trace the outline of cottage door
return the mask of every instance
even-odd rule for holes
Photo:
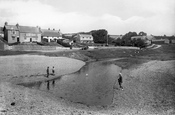
[[[19,37],[17,37],[17,42],[21,42],[19,40]]]
[[[32,42],[32,38],[30,38],[30,42]]]

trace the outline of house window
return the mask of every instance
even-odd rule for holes
[[[12,40],[15,40],[15,36],[12,36]]]
[[[13,33],[11,34],[16,34],[16,31],[14,30],[10,31]]]

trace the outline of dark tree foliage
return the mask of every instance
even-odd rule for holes
[[[57,43],[65,47],[70,47],[71,45],[70,44],[65,42],[62,40],[57,40]]]
[[[115,42],[115,46],[122,46],[122,39],[118,38],[118,39],[113,42]]]
[[[148,34],[142,31],[141,32],[140,31],[138,35],[141,36],[146,36]]]
[[[107,30],[103,29],[99,29],[101,30],[92,30],[91,33],[93,37],[94,41],[94,43],[107,43],[107,32],[108,34]]]
[[[129,32],[125,34],[122,38],[123,39],[119,39],[119,37],[116,41],[115,39],[115,45],[118,46],[134,46],[142,48],[146,46],[145,42],[143,40],[139,39],[135,39],[131,40],[131,37],[136,36],[137,36],[137,33],[135,32]]]
[[[108,44],[113,44],[114,46],[116,42],[117,41],[113,39],[115,38],[111,38],[108,34]]]
[[[137,36],[137,33],[135,32],[128,32],[130,33],[126,33],[122,38],[121,45],[124,46],[132,46],[132,44],[131,37],[136,36]]]
[[[142,48],[146,47],[146,42],[145,44],[144,40],[138,39],[133,39],[132,42],[133,46],[139,47]]]

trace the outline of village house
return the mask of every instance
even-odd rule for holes
[[[165,40],[163,39],[154,39],[150,41],[153,43],[151,44],[164,44],[165,42]]]
[[[168,39],[164,39],[164,43],[169,44],[170,42],[170,40]]]
[[[21,43],[30,42],[41,42],[41,35],[40,28],[38,27],[22,26],[18,25],[20,24],[12,25],[8,25],[8,23],[6,22],[3,29],[4,33],[4,39],[9,43],[13,43],[17,42]]]
[[[115,40],[120,39],[122,39],[122,35],[109,35],[109,37]]]
[[[19,26],[19,31],[20,37],[19,35],[20,41],[21,43],[28,42],[41,42],[41,35],[40,28],[39,27],[35,27],[23,26]]]
[[[3,29],[4,33],[4,41],[5,39],[8,43],[12,43],[19,42],[19,30],[16,25],[8,25],[8,23],[6,22]]]
[[[152,43],[157,44],[170,44],[171,42],[171,41],[170,37],[166,36],[154,36],[154,39],[152,39]]]
[[[59,40],[57,39],[62,39],[62,32],[61,34],[60,30],[58,30],[52,29],[54,30],[48,29],[41,29],[42,34],[41,35],[42,40],[49,42]]]
[[[77,34],[76,39],[76,43],[83,43],[87,44],[94,43],[93,38],[94,37],[90,34]]]
[[[131,37],[131,40],[136,39],[147,40],[146,36],[135,36]]]
[[[175,44],[175,39],[173,39],[172,38],[171,43]]]
[[[0,27],[0,37],[4,37],[3,27]]]

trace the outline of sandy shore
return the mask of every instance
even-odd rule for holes
[[[152,115],[156,114],[161,115],[174,115],[175,113],[175,83],[175,62],[174,60],[168,61],[161,61],[153,60],[155,61],[150,61],[134,68],[126,69],[123,70],[124,80],[124,91],[120,91],[116,90],[113,101],[113,103],[111,107],[119,109],[117,110],[115,109],[116,113],[118,110],[123,112],[120,113],[139,115]]]
[[[115,89],[113,102],[110,106],[106,107],[89,107],[85,105],[72,103],[72,102],[56,97],[51,94],[33,89],[26,88],[21,86],[16,86],[14,80],[15,78],[18,83],[18,77],[14,78],[15,77],[6,76],[6,78],[1,75],[0,80],[1,80],[0,87],[0,114],[15,115],[28,115],[26,114],[33,115],[109,115],[107,114],[116,115],[149,115],[157,115],[155,114],[164,115],[171,115],[175,114],[175,99],[172,97],[175,97],[175,92],[174,88],[175,84],[175,61],[158,61],[154,60],[156,61],[151,61],[134,68],[126,69],[122,71],[124,79],[124,89],[123,91],[118,88],[118,84],[116,84]],[[30,77],[27,79],[36,79],[36,77]],[[44,78],[43,77],[39,77],[38,81]],[[80,69],[80,65],[79,68],[77,67],[76,69]]]
[[[15,56],[4,56],[0,57],[0,74],[1,78],[0,79],[4,81],[17,82],[28,82],[46,80],[51,79],[59,76],[75,72],[81,68],[81,67],[86,64],[82,61],[65,57],[53,57],[33,55],[19,55]],[[52,73],[52,69],[53,65],[55,69],[55,75],[50,75],[48,79],[46,76],[46,71],[47,67],[50,67],[50,73]]]

